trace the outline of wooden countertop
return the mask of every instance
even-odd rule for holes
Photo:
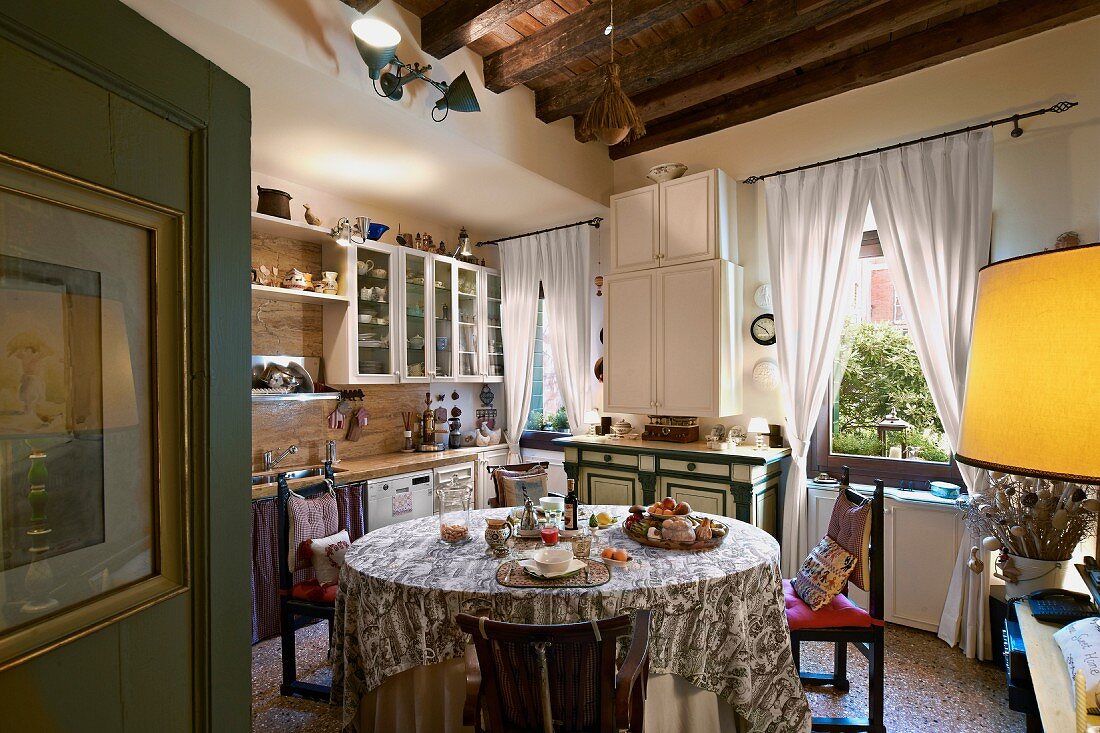
[[[735,459],[739,463],[749,463],[762,465],[779,461],[791,454],[790,448],[765,448],[759,450],[751,446],[728,447],[718,450],[710,449],[705,441],[681,443],[634,439],[616,438],[601,436],[578,435],[556,439],[552,442],[558,445],[584,447],[588,446],[611,450],[653,453],[682,453],[705,454],[714,458],[727,459]]]
[[[1072,733],[1076,730],[1073,687],[1065,660],[1052,636],[1062,625],[1039,622],[1033,617],[1027,602],[1016,602],[1016,611],[1026,651],[1027,660],[1044,730],[1051,733],[1060,732]],[[1089,725],[1100,725],[1100,716],[1088,715]]]
[[[335,481],[338,485],[352,483],[422,470],[475,461],[479,453],[508,449],[504,443],[490,446],[458,448],[432,453],[404,453],[400,452],[381,454],[363,459],[344,459],[336,465]],[[277,483],[255,485],[251,487],[253,500],[275,497],[277,493]],[[317,481],[316,477],[292,480],[288,482],[291,488]],[[306,466],[284,466],[283,470],[295,470]],[[277,475],[280,470],[265,473]],[[264,475],[265,472],[258,472],[254,475]]]

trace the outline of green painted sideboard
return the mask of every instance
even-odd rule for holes
[[[574,436],[555,440],[565,451],[564,466],[568,477],[575,480],[581,501],[590,504],[647,505],[666,496],[688,503],[697,511],[731,517],[758,526],[778,538],[780,523],[780,486],[791,455],[788,448],[757,450],[745,447],[711,450],[703,442],[682,444],[588,436]]]

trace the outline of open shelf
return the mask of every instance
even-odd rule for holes
[[[330,227],[308,225],[304,222],[289,220],[258,213],[252,211],[251,218],[251,225],[252,231],[266,234],[319,244],[334,243]]]
[[[338,303],[346,306],[350,304],[348,298],[344,296],[267,286],[253,283],[251,287],[253,294],[272,300],[313,303]]]

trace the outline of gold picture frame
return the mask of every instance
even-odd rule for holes
[[[175,210],[0,154],[0,303],[23,304],[0,312],[0,371],[17,377],[0,378],[0,554],[0,615],[0,672],[189,590],[190,421],[189,344],[184,214]],[[53,528],[50,519],[98,511],[98,520]],[[97,460],[101,466],[98,490],[95,481]]]

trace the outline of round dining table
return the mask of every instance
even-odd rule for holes
[[[508,559],[494,557],[483,537],[487,517],[505,518],[513,510],[505,508],[470,512],[470,541],[455,546],[440,542],[438,517],[411,520],[372,531],[353,543],[346,553],[337,596],[332,645],[332,703],[341,706],[344,730],[462,731],[461,712],[465,694],[464,656],[470,640],[455,624],[456,614],[466,613],[514,623],[557,624],[610,617],[646,608],[653,612],[650,634],[650,687],[646,705],[646,731],[738,731],[801,732],[810,730],[810,711],[793,660],[785,613],[777,541],[763,530],[727,517],[713,517],[730,528],[721,546],[701,553],[644,546],[627,537],[620,524],[593,531],[593,559],[606,547],[627,549],[632,559],[626,568],[613,568],[607,583],[592,587],[506,587],[497,581],[497,569]],[[589,506],[590,513],[606,512],[621,522],[628,510],[621,506]]]

